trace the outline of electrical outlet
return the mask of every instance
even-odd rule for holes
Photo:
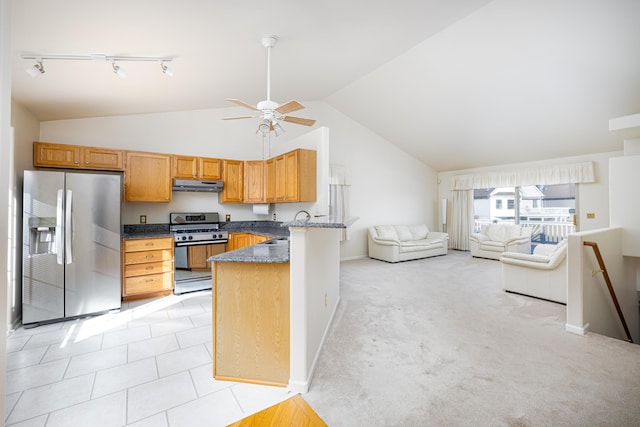
[[[587,213],[586,216],[587,219],[595,219],[595,213]]]
[[[142,224],[146,224],[147,220],[147,216],[145,215],[140,215],[140,223]]]

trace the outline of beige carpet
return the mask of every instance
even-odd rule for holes
[[[565,305],[503,292],[500,286],[500,262],[473,258],[466,252],[450,251],[446,256],[394,264],[368,259],[344,262],[341,269],[341,301],[317,365],[310,391],[303,397],[329,426],[640,426],[640,346],[594,334],[580,336],[565,332]]]

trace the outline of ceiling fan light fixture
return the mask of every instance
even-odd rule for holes
[[[270,130],[270,121],[268,120],[263,120],[258,127],[258,128],[256,133],[260,134],[264,137],[265,137],[269,134]]]
[[[123,78],[125,78],[127,77],[127,73],[125,69],[117,65],[116,65],[115,61],[112,61],[112,64],[113,72],[119,76]]]
[[[276,137],[281,135],[281,134],[285,133],[285,131],[278,122],[274,122],[273,127]]]
[[[45,71],[43,65],[42,60],[37,60],[37,63],[32,66],[25,69],[26,72],[33,78],[35,78],[45,73]]]

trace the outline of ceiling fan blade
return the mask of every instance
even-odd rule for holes
[[[274,109],[282,115],[292,112],[300,110],[305,108],[304,106],[297,101],[293,100],[292,100]]]
[[[315,124],[316,120],[312,119],[304,118],[289,116],[284,116],[283,121],[307,126],[311,126]]]
[[[222,118],[222,120],[233,120],[242,119],[253,118],[257,116],[239,116],[237,117],[232,117]]]
[[[235,99],[227,99],[227,101],[231,102],[240,106],[256,111],[260,111],[255,107],[242,101]]]

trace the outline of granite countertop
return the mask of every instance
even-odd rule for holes
[[[170,230],[169,224],[124,224],[121,237],[122,239],[139,238],[174,237]]]
[[[286,238],[276,239],[270,240],[210,257],[207,261],[220,262],[240,262],[263,263],[288,263],[290,259],[289,248],[289,242]]]
[[[350,217],[346,218],[326,215],[327,216],[319,216],[313,217],[307,220],[298,220],[282,223],[282,227],[295,227],[318,228],[346,228],[355,222],[359,217]]]

